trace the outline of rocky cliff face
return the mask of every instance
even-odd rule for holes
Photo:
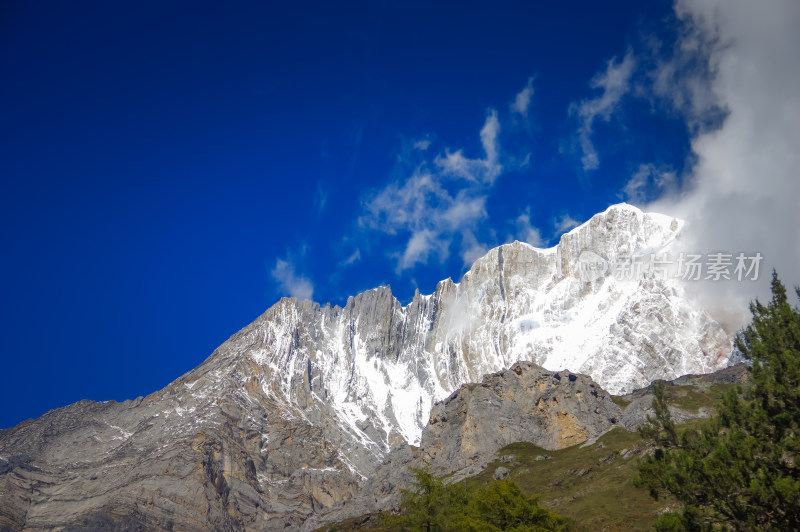
[[[201,366],[145,399],[123,403],[78,403],[0,433],[0,527],[46,529],[71,525],[228,530],[297,528],[310,515],[322,513],[352,497],[391,450],[422,444],[432,461],[471,460],[471,406],[438,422],[465,442],[456,451],[423,436],[423,428],[443,412],[430,409],[465,384],[510,367],[519,360],[541,364],[549,374],[565,369],[591,376],[599,385],[617,393],[687,373],[705,373],[726,365],[731,339],[703,312],[685,298],[681,284],[646,273],[630,281],[594,269],[586,276],[586,257],[606,263],[634,254],[668,250],[682,225],[676,220],[623,205],[612,207],[564,236],[555,248],[541,250],[519,242],[498,247],[477,261],[459,283],[441,281],[432,295],[416,297],[403,308],[388,287],[368,291],[349,299],[344,309],[284,298],[220,347]],[[579,426],[580,403],[577,392],[592,394],[581,376],[571,393],[577,410],[554,406],[541,386],[540,403],[501,407],[497,432],[515,437],[514,416],[541,411],[541,421],[556,446],[591,436],[601,425]],[[501,394],[519,393],[515,388],[488,387],[478,401],[503,404]],[[611,412],[601,408],[597,423]]]
[[[559,449],[593,440],[619,423],[622,412],[606,392],[588,377],[567,371],[551,372],[531,363],[515,363],[509,370],[488,375],[479,383],[464,385],[442,402],[435,404],[431,412],[429,424],[424,431],[420,448],[421,460],[436,470],[453,470],[455,466],[482,463],[502,447],[518,441],[534,442],[545,449]]]
[[[324,525],[346,520],[367,517],[378,512],[400,509],[401,489],[412,485],[414,478],[411,468],[427,468],[452,482],[476,475],[498,456],[498,451],[512,443],[528,442],[548,450],[556,450],[575,445],[588,445],[613,428],[620,426],[632,432],[654,414],[652,385],[619,398],[624,409],[612,400],[610,395],[588,376],[567,371],[553,372],[529,362],[515,363],[509,370],[486,375],[481,382],[462,385],[455,393],[433,406],[429,423],[423,431],[420,448],[404,446],[394,449],[365,484],[356,497],[323,514],[313,516],[304,523],[304,530],[324,529]],[[715,384],[748,384],[750,375],[746,365],[741,364],[706,375],[687,375],[666,383],[670,387],[708,388]],[[670,406],[672,418],[678,423],[710,415],[707,407],[689,411]]]
[[[298,528],[309,514],[354,496],[361,478],[350,470],[339,449],[324,435],[324,429],[296,416],[243,381],[242,369],[218,352],[219,357],[157,393],[136,401],[97,403],[85,401],[53,411],[40,418],[0,432],[0,530],[50,530],[59,528],[89,530],[273,530]]]

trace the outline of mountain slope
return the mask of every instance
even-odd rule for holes
[[[712,371],[725,365],[732,345],[721,327],[685,297],[680,282],[646,273],[641,279],[621,280],[605,271],[586,276],[586,256],[613,264],[625,256],[667,250],[679,235],[681,222],[624,205],[612,207],[562,237],[558,246],[544,251],[518,242],[497,247],[475,262],[459,283],[441,281],[432,295],[418,295],[404,308],[385,286],[350,298],[344,308],[284,298],[222,345],[199,367],[145,399],[120,403],[77,403],[0,433],[0,455],[7,471],[0,478],[0,527],[40,529],[97,522],[97,529],[134,525],[218,530],[296,528],[306,519],[351,498],[391,449],[419,443],[433,405],[467,382],[478,382],[486,374],[504,370],[519,360],[532,361],[552,371],[566,369],[586,374],[612,393],[625,392],[659,378]]]
[[[642,438],[635,429],[653,415],[652,402],[654,397],[651,386],[624,396],[610,396],[585,376],[566,372],[552,373],[527,363],[520,363],[505,371],[486,376],[482,382],[465,385],[444,401],[434,405],[431,424],[423,431],[422,446],[418,450],[398,449],[392,452],[391,461],[381,466],[355,499],[342,507],[305,523],[305,530],[394,530],[380,524],[385,513],[400,509],[400,489],[413,487],[414,477],[408,467],[427,467],[436,475],[445,477],[448,483],[464,482],[468,486],[484,485],[495,479],[511,477],[529,494],[537,494],[544,505],[569,519],[571,530],[651,530],[658,515],[677,503],[670,498],[653,501],[646,488],[633,486],[639,457],[653,449],[652,443]],[[743,363],[706,375],[688,375],[666,383],[665,395],[679,430],[694,426],[713,412],[726,392],[738,386],[750,386],[749,369]]]

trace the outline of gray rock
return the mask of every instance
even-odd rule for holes
[[[496,480],[501,480],[507,477],[510,473],[510,469],[501,466],[496,468],[492,477]]]
[[[509,370],[486,376],[481,383],[464,385],[445,400],[434,405],[430,422],[423,432],[421,447],[415,451],[408,447],[403,447],[391,453],[388,461],[380,466],[357,497],[325,515],[312,517],[306,524],[307,529],[377,511],[399,508],[400,489],[412,486],[413,478],[410,468],[427,468],[437,475],[446,475],[450,483],[479,473],[497,455],[497,451],[510,443],[526,441],[547,449],[559,449],[595,438],[616,425],[609,420],[621,413],[608,394],[588,377],[566,371],[554,373],[528,362],[514,364]],[[501,465],[495,472],[509,469]]]
[[[492,459],[499,449],[511,443],[520,441],[531,442],[546,449],[560,449],[595,439],[615,426],[621,411],[608,394],[588,377],[566,371],[554,373],[528,362],[519,362],[506,371],[486,376],[480,384],[471,384],[463,386],[444,401],[435,405],[431,412],[429,425],[423,433],[420,453],[423,461],[435,471],[458,469],[475,465],[482,466]]]

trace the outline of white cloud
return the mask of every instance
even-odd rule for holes
[[[529,77],[526,86],[516,95],[514,100],[510,105],[511,111],[527,117],[527,115],[531,99],[534,93],[533,82],[533,78]]]
[[[403,183],[391,183],[365,203],[364,208],[366,212],[359,220],[360,226],[382,231],[388,234],[409,233],[409,237],[397,266],[398,271],[409,269],[419,263],[425,263],[434,255],[444,262],[449,255],[449,247],[454,237],[474,227],[477,222],[486,217],[485,205],[486,193],[484,187],[472,184],[452,194],[443,184],[441,175],[426,173],[415,173]]]
[[[497,165],[498,153],[497,139],[500,129],[500,125],[496,111],[492,110],[487,118],[483,127],[480,132],[480,136],[482,145],[486,154],[486,163],[490,166],[496,166],[498,175],[502,167]]]
[[[413,148],[422,151],[426,151],[430,146],[432,142],[428,139],[423,139],[421,140],[415,141],[413,144]]]
[[[442,220],[446,223],[446,226],[452,228],[469,227],[472,222],[480,219],[486,216],[485,203],[486,197],[483,195],[472,197],[469,191],[464,190],[460,190],[456,195],[453,202],[445,208],[441,215]]]
[[[272,277],[279,285],[281,292],[288,294],[291,297],[295,297],[299,299],[304,299],[311,300],[313,295],[313,285],[309,279],[303,276],[296,274],[294,265],[287,260],[277,259],[275,266],[271,272]]]
[[[590,83],[591,87],[603,91],[597,97],[581,101],[579,105],[573,104],[570,111],[578,116],[580,123],[577,133],[577,138],[582,154],[581,161],[584,170],[596,170],[599,166],[599,157],[592,140],[595,120],[599,118],[607,122],[617,108],[622,98],[630,89],[630,79],[634,69],[635,63],[632,53],[629,51],[620,63],[615,57],[608,61],[605,72],[595,76]]]
[[[724,117],[724,109],[719,108],[720,102],[713,88],[714,67],[708,62],[716,53],[715,48],[724,48],[728,43],[719,42],[717,32],[707,32],[690,22],[685,9],[676,3],[676,12],[679,18],[684,19],[684,24],[679,28],[680,38],[673,44],[671,52],[667,58],[663,57],[663,43],[654,38],[651,41],[651,55],[657,66],[648,73],[651,81],[651,88],[654,95],[666,101],[676,110],[683,114],[691,131],[696,133],[700,130],[719,125],[719,120]]]
[[[530,210],[528,208],[515,219],[515,223],[517,231],[517,239],[536,247],[542,247],[546,244],[542,236],[540,230],[532,225],[530,219]]]
[[[444,261],[449,257],[452,243],[460,244],[460,254],[466,266],[486,251],[486,246],[478,241],[476,234],[479,222],[487,218],[486,200],[493,184],[502,171],[498,139],[500,124],[496,111],[490,110],[479,135],[484,153],[484,158],[467,158],[462,150],[436,155],[432,164],[423,163],[405,180],[391,183],[375,193],[364,202],[362,215],[359,219],[359,226],[393,235],[404,235],[405,242],[403,250],[396,254],[398,273],[435,258]]]
[[[640,205],[644,203],[648,198],[652,198],[656,192],[661,196],[666,193],[672,193],[676,184],[676,176],[675,172],[668,168],[661,168],[651,163],[640,164],[637,170],[623,188],[623,196],[629,203]]]
[[[461,255],[463,260],[463,266],[467,267],[471,266],[473,262],[487,253],[488,247],[484,244],[480,243],[473,233],[470,231],[465,231],[463,235]]]
[[[439,182],[436,176],[429,173],[422,173],[419,168],[416,173],[409,178],[403,183],[390,183],[363,205],[367,213],[359,219],[360,225],[383,231],[390,234],[395,234],[400,230],[409,230],[424,224],[432,212],[436,211],[439,205],[450,205],[454,200],[447,191]]]
[[[413,231],[402,254],[400,262],[398,265],[398,271],[402,271],[413,267],[418,263],[426,263],[429,257],[432,253],[436,253],[441,260],[445,260],[449,253],[450,240],[442,237],[442,235],[434,230],[425,228]]]
[[[653,76],[656,92],[675,94],[671,101],[685,116],[689,125],[708,123],[706,116],[712,109],[724,109],[728,114],[712,128],[695,128],[691,145],[695,162],[679,196],[666,197],[650,205],[649,209],[682,217],[688,221],[684,247],[702,252],[715,251],[761,253],[764,257],[760,282],[696,283],[697,295],[732,329],[749,320],[746,303],[754,297],[769,299],[768,284],[770,270],[774,267],[789,286],[800,283],[800,176],[800,33],[796,30],[800,15],[800,2],[793,0],[754,2],[746,0],[713,0],[701,2],[678,0],[675,9],[684,27],[672,60],[661,63]],[[684,79],[677,75],[688,64],[695,68]]]
[[[556,239],[566,232],[581,224],[580,222],[574,219],[570,215],[565,214],[553,220],[552,227],[552,233],[543,234],[541,230],[532,224],[531,217],[530,208],[528,207],[512,221],[516,231],[514,237],[508,236],[507,242],[514,238],[540,248],[547,246],[550,241]]]
[[[500,124],[496,111],[491,110],[480,132],[481,143],[485,153],[485,159],[471,159],[464,156],[462,149],[452,153],[448,151],[444,156],[437,156],[434,162],[444,174],[463,178],[470,181],[492,185],[502,171],[502,166],[498,160],[499,155],[497,138],[500,130]]]
[[[342,266],[349,266],[355,264],[361,260],[361,253],[359,248],[356,248],[354,252],[339,264]]]
[[[568,214],[565,214],[556,219],[554,228],[555,230],[555,236],[559,236],[564,233],[580,225],[580,222],[574,219]]]
[[[315,206],[316,204],[318,214],[321,214],[324,210],[326,206],[328,197],[328,193],[323,187],[322,183],[318,181],[315,195],[314,200]]]

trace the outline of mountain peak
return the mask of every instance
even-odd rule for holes
[[[389,452],[419,445],[434,404],[465,385],[506,369],[541,366],[532,373],[582,381],[590,378],[611,393],[624,393],[654,381],[692,373],[708,373],[725,365],[731,351],[731,338],[685,295],[680,280],[659,278],[646,271],[639,279],[618,279],[608,266],[628,255],[668,251],[683,226],[680,221],[623,204],[611,207],[562,236],[558,245],[544,250],[519,241],[498,246],[477,260],[458,283],[445,278],[429,296],[418,293],[405,307],[393,296],[390,285],[380,286],[349,298],[344,308],[285,297],[219,347],[202,365],[145,399],[123,403],[81,403],[66,408],[53,419],[65,432],[82,425],[70,438],[71,446],[50,438],[50,420],[21,425],[0,437],[0,452],[15,454],[21,441],[47,460],[47,467],[70,474],[52,484],[62,491],[40,495],[52,515],[63,516],[63,523],[75,523],[77,506],[59,498],[71,481],[105,507],[125,506],[126,516],[158,502],[151,498],[114,501],[115,488],[149,477],[163,480],[141,486],[142,494],[168,488],[167,479],[196,476],[204,490],[196,495],[176,494],[186,500],[188,511],[217,516],[220,529],[237,529],[224,505],[231,491],[255,529],[298,528],[309,515],[351,498]],[[112,476],[105,467],[99,477],[72,475],[76,463],[98,463],[110,457],[116,466]],[[133,466],[138,456],[158,456],[156,463],[169,465],[157,470]],[[21,484],[7,489],[30,491],[37,469],[12,480]],[[566,430],[557,441],[569,442],[574,434]],[[604,268],[586,270],[586,261]],[[176,445],[162,444],[166,437]]]
[[[432,403],[445,397],[463,383],[479,380],[482,375],[504,369],[519,360],[532,361],[550,370],[568,369],[586,373],[613,393],[626,392],[658,378],[673,378],[685,373],[714,371],[725,364],[731,348],[730,338],[703,312],[688,301],[679,282],[646,276],[633,282],[617,279],[609,272],[587,280],[581,273],[581,259],[589,254],[611,264],[625,255],[668,249],[683,226],[678,219],[642,211],[628,204],[614,205],[562,236],[558,245],[545,250],[517,241],[493,248],[477,260],[458,283],[449,278],[439,282],[433,294],[425,296],[416,291],[411,303],[403,307],[386,284],[349,298],[344,309],[297,304],[295,313],[268,312],[258,326],[258,349],[251,343],[231,347],[245,352],[259,367],[263,387],[280,375],[281,395],[292,404],[316,404],[314,396],[328,398],[324,410],[331,410],[356,440],[366,437],[380,454],[390,448],[393,433],[416,445]],[[300,398],[294,396],[301,382],[310,382]]]

